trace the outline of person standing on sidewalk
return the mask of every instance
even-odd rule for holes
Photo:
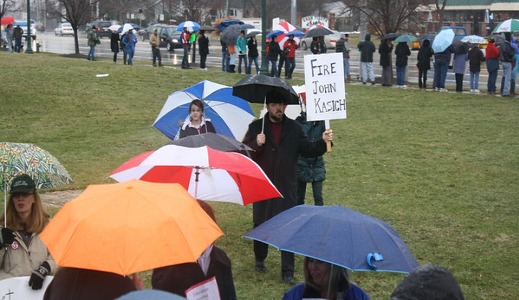
[[[242,72],[242,60],[244,64],[244,69],[245,73],[247,69],[247,43],[245,39],[245,31],[241,30],[239,35],[236,41],[236,45],[239,58],[238,67],[238,73],[241,74]]]
[[[424,90],[426,89],[427,73],[431,66],[430,67],[431,58],[434,53],[430,45],[430,41],[427,39],[425,39],[422,44],[418,52],[417,59],[418,74],[419,78],[418,77],[419,88]]]
[[[502,97],[510,97],[510,89],[512,74],[512,65],[514,61],[515,51],[511,44],[511,32],[505,32],[505,42],[499,46],[500,50],[500,55],[499,60],[501,63],[503,70],[504,83],[503,86]]]
[[[469,65],[470,79],[470,93],[480,94],[479,87],[479,78],[481,67],[481,62],[485,62],[485,57],[483,53],[479,47],[479,44],[475,44],[468,52]]]
[[[498,74],[499,66],[499,61],[500,51],[495,45],[495,41],[492,37],[487,45],[486,52],[486,65],[488,73],[487,92],[489,94],[495,94],[496,90],[496,82]]]
[[[207,70],[206,63],[207,57],[209,53],[209,40],[205,35],[205,31],[201,30],[199,33],[198,38],[199,51],[200,59],[200,68],[203,70]]]
[[[13,29],[13,37],[15,41],[15,44],[14,51],[19,53],[21,51],[22,45],[22,37],[24,32],[22,28],[18,25]]]
[[[7,43],[8,52],[11,53],[13,52],[13,29],[12,24],[8,24],[5,30],[6,33]]]
[[[182,32],[181,35],[181,41],[183,49],[183,56],[181,66],[182,69],[188,69],[190,68],[189,63],[189,48],[190,35],[187,27],[184,27]]]
[[[378,51],[380,55],[380,66],[382,66],[382,75],[381,73],[382,86],[388,86],[386,87],[392,86],[392,58],[391,54],[393,50],[393,45],[391,39],[384,39],[381,43],[379,47]]]
[[[349,81],[351,80],[350,67],[349,58],[350,60],[350,50],[351,50],[348,43],[348,34],[341,34],[341,36],[339,40],[336,44],[336,52],[338,53],[342,53],[343,55],[344,75],[344,79]]]
[[[150,37],[149,44],[150,42],[152,53],[152,57],[153,67],[157,67],[156,63],[158,59],[158,66],[162,67],[161,59],[160,46],[160,36],[159,38],[158,33],[157,29],[154,29],[153,33]]]
[[[248,68],[246,72],[246,74],[251,74],[252,64],[254,62],[256,70],[255,74],[259,74],[259,68],[258,59],[259,55],[257,47],[257,41],[255,36],[251,36],[248,41]]]
[[[408,60],[408,58],[411,54],[411,52],[407,43],[408,42],[399,42],[395,49],[396,61],[397,83],[398,87],[407,88],[406,81],[405,82]]]
[[[117,60],[117,56],[119,51],[119,41],[120,43],[119,33],[115,30],[113,30],[111,34],[110,40],[110,44],[111,50],[114,54],[113,55],[113,60],[114,64],[115,64]]]
[[[290,35],[289,34],[287,42],[286,40],[283,46],[285,54],[286,52],[285,59],[285,67],[286,79],[292,79],[292,75],[296,65],[295,58],[296,54],[296,50],[298,46],[294,39],[294,35]]]
[[[375,85],[375,78],[373,66],[373,54],[376,50],[375,44],[371,41],[371,37],[370,33],[365,35],[365,40],[358,44],[358,48],[361,53],[361,61],[362,77],[362,81],[365,86],[369,78],[371,85]]]
[[[87,60],[95,61],[95,48],[99,40],[97,34],[97,30],[96,26],[93,26],[89,33],[87,35],[87,41],[88,45],[90,48],[88,53]]]

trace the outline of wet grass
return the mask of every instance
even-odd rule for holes
[[[333,151],[326,155],[328,177],[324,187],[325,203],[343,205],[384,220],[399,232],[421,264],[428,263],[443,265],[451,270],[458,279],[467,299],[519,299],[516,281],[519,265],[515,253],[518,248],[518,198],[519,160],[518,147],[519,117],[517,100],[480,95],[429,92],[347,85],[348,119],[331,121],[335,139]],[[241,75],[224,73],[213,69],[208,72],[151,67],[137,64],[132,67],[111,64],[108,59],[92,63],[82,59],[65,58],[47,54],[10,54],[0,51],[0,113],[2,141],[34,143],[54,154],[65,166],[74,178],[74,183],[59,189],[81,189],[92,183],[114,182],[107,175],[129,158],[167,143],[168,139],[151,126],[169,94],[206,79],[231,86],[240,79]],[[253,270],[252,242],[241,238],[252,226],[252,208],[223,203],[215,203],[218,221],[226,235],[217,242],[231,257],[239,299],[279,299],[289,287],[280,282],[280,260],[278,250],[271,249],[267,262],[269,272],[260,275]],[[355,281],[375,299],[387,299],[402,277],[401,274],[353,273]],[[301,258],[297,257],[296,280],[302,280]],[[145,281],[149,287],[149,272],[144,272]],[[260,110],[259,105],[253,105],[255,112]],[[98,78],[95,74],[110,74]]]

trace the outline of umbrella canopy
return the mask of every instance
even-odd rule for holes
[[[270,32],[266,35],[266,38],[271,39],[274,37],[276,37],[276,38],[282,35],[283,33],[284,35],[284,32],[280,30],[274,30]]]
[[[125,23],[122,28],[121,33],[123,34],[129,31],[130,30],[134,29],[134,28],[131,24],[127,23]]]
[[[463,37],[461,40],[462,42],[474,44],[487,44],[488,42],[485,38],[477,35],[470,35]]]
[[[133,273],[165,266],[196,261],[204,250],[223,234],[220,229],[183,187],[177,184],[164,184],[132,180],[123,183],[91,185],[80,195],[63,206],[51,220],[40,236],[59,266],[81,268],[116,273],[124,276]]]
[[[299,205],[281,213],[250,231],[244,237],[249,238],[269,244],[282,250],[314,258],[355,271],[369,271],[409,273],[419,265],[397,232],[385,222],[342,206],[319,206]]]
[[[239,153],[218,151],[208,147],[190,148],[173,145],[166,145],[157,150],[143,153],[129,160],[109,176],[118,181],[133,179],[139,179],[152,182],[177,182],[183,186],[197,199],[210,201],[229,202],[245,205],[262,200],[282,197],[260,167],[251,159]]]
[[[326,27],[322,25],[312,25],[305,33],[305,37],[315,37],[322,36],[326,35],[333,34],[333,31]]]
[[[196,22],[192,21],[186,21],[181,23],[177,26],[177,31],[183,31],[184,26],[185,27],[191,32],[200,30],[201,25]]]
[[[14,23],[15,20],[14,17],[10,16],[6,16],[2,18],[0,22],[2,26],[3,25],[6,25]]]
[[[411,35],[401,35],[394,40],[397,42],[410,42],[415,41],[418,39],[415,36]]]
[[[114,300],[141,300],[145,299],[150,300],[181,300],[186,298],[179,296],[175,294],[159,290],[150,289],[139,290],[128,293]]]
[[[444,51],[452,44],[455,34],[453,30],[449,28],[450,29],[444,29],[442,30],[436,35],[432,44],[432,48],[435,53],[439,53]]]
[[[233,25],[228,26],[230,27],[225,28],[223,32],[221,34],[221,40],[225,43],[229,45],[234,45],[236,44],[236,40],[240,34],[240,31],[254,28],[254,26],[253,25],[245,24],[239,25],[241,24],[237,24]]]
[[[385,34],[381,39],[382,40],[386,40],[388,39],[393,40],[400,36],[399,34],[395,33],[387,33],[389,34]]]
[[[297,31],[297,28],[293,25],[288,22],[284,21],[277,24],[273,26],[273,31],[278,30],[282,32],[280,35],[277,35],[277,41],[279,44],[281,49],[283,49],[285,43],[287,39],[288,41],[288,32],[295,31]],[[294,35],[294,40],[295,40],[298,45],[300,40],[299,38],[298,38]],[[303,35],[304,37],[304,32]]]
[[[230,18],[232,19],[226,19],[221,21],[217,26],[218,30],[219,30],[222,32],[228,27],[232,25],[242,25],[246,24],[242,21],[238,19],[234,19]]]
[[[199,99],[204,102],[204,114],[213,124],[217,133],[231,137],[238,140],[242,140],[247,130],[249,123],[255,118],[249,104],[243,99],[232,95],[232,88],[224,85],[205,80],[184,90],[175,92],[170,95],[154,123],[153,126],[171,139],[175,138],[180,128],[177,122],[185,120],[189,113],[189,107],[192,100]]]
[[[217,29],[209,25],[202,25],[200,28],[200,30],[207,31],[214,31]]]
[[[108,29],[114,32],[117,32],[121,27],[121,25],[120,25],[114,24],[116,25],[110,25],[112,26],[108,27]]]
[[[48,189],[72,182],[72,178],[60,162],[48,152],[33,144],[23,143],[0,142],[0,179],[3,184],[0,187],[4,192],[8,189],[3,187],[8,185],[15,176],[23,174],[29,175],[35,182],[38,189]]]
[[[237,140],[224,135],[216,134],[211,132],[203,133],[202,134],[189,136],[172,141],[168,144],[191,148],[207,146],[213,149],[220,151],[228,152],[235,151],[253,151],[253,149]]]
[[[519,30],[519,19],[509,19],[500,23],[496,26],[492,32],[492,33],[511,32],[518,32]]]
[[[468,44],[463,42],[460,40],[454,40],[452,43],[452,45],[454,49],[454,53],[459,54],[464,54],[468,53],[469,47],[469,45]]]
[[[258,30],[254,29],[248,29],[247,31],[246,38],[249,38],[253,36],[260,35],[262,34],[262,32]]]
[[[286,36],[293,35],[294,35],[294,38],[301,37],[303,37],[305,35],[302,31],[296,30],[292,30],[294,31],[290,31],[286,33]]]
[[[233,86],[233,95],[240,97],[252,103],[264,103],[266,93],[271,90],[279,90],[285,97],[285,104],[299,104],[299,97],[298,95],[287,81],[278,77],[272,77],[261,74],[257,74],[255,75],[249,75],[241,80]]]

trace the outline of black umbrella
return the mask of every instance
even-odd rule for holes
[[[216,28],[209,25],[202,25],[199,30],[202,31],[202,30],[205,31],[215,31],[216,29]]]
[[[249,38],[255,36],[259,34],[262,34],[262,32],[258,30],[253,30],[251,31],[246,34],[246,38]]]
[[[461,40],[454,40],[452,44],[454,48],[454,53],[457,54],[464,54],[468,53],[469,47],[467,43],[461,42]]]
[[[189,136],[175,140],[171,141],[169,144],[193,148],[194,147],[200,147],[207,146],[216,150],[227,152],[238,151],[249,151],[253,149],[246,145],[230,137],[210,132],[202,133],[203,134]]]
[[[317,37],[326,35],[333,34],[333,31],[323,26],[317,26],[313,27],[312,29],[312,27],[305,33],[305,37]]]
[[[245,24],[239,25],[241,24],[234,24],[236,25],[231,25],[224,30],[221,34],[221,40],[228,45],[234,45],[236,44],[236,40],[240,34],[242,30],[246,31],[248,29],[254,28],[254,26],[249,24]]]
[[[397,37],[401,35],[397,33],[387,33],[389,34],[385,34],[382,38],[382,40],[386,40],[388,39],[393,40],[397,38]]]
[[[244,99],[252,103],[265,103],[265,97],[266,93],[272,90],[278,90],[284,97],[284,103],[289,104],[299,104],[299,96],[287,81],[278,77],[270,77],[263,74],[257,74],[255,75],[249,75],[241,80],[233,86],[233,95]]]

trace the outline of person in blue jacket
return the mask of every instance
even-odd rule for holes
[[[293,287],[283,295],[283,300],[300,300],[308,298],[336,299],[345,300],[369,300],[370,298],[360,287],[350,282],[348,270],[344,268],[325,262],[316,259],[305,257],[304,264],[304,273],[305,281]]]
[[[133,65],[133,58],[135,51],[135,47],[138,40],[134,33],[132,29],[130,29],[126,34],[126,35],[122,40],[122,41],[125,46],[126,52],[128,57],[127,61],[128,65]]]

